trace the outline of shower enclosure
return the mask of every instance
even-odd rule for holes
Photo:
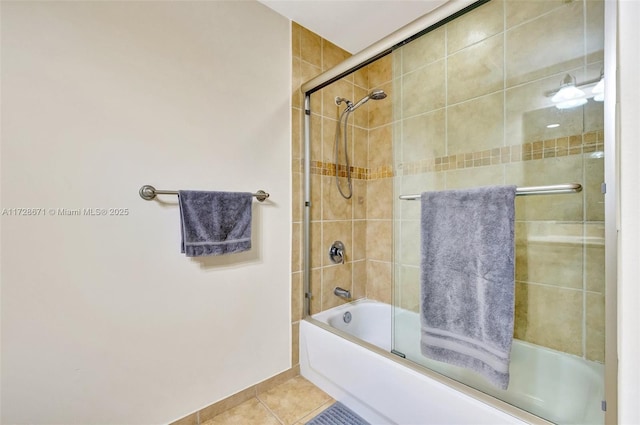
[[[557,1],[492,0],[478,2],[415,31],[381,52],[363,52],[364,62],[350,64],[349,72],[330,71],[302,86],[306,94],[305,136],[309,141],[306,163],[305,192],[308,196],[303,225],[307,236],[303,255],[307,314],[314,314],[348,302],[332,293],[337,286],[349,291],[353,299],[368,298],[392,305],[392,352],[550,421],[563,421],[545,414],[545,405],[558,400],[524,400],[524,395],[495,389],[477,380],[469,380],[419,354],[420,331],[414,320],[420,312],[420,202],[400,197],[427,191],[507,184],[523,187],[579,183],[582,192],[516,197],[515,339],[577,360],[596,375],[604,395],[605,331],[605,290],[615,282],[605,282],[605,154],[610,156],[612,144],[605,137],[603,92],[598,84],[606,77],[604,54],[604,2],[591,0]],[[350,106],[336,103],[336,98],[361,99],[374,90],[383,90],[389,97],[363,105],[351,113],[350,123],[338,121]],[[352,162],[349,168],[335,164],[337,128],[349,136],[344,148]],[[344,242],[345,264],[333,264],[326,253],[334,239]],[[344,199],[334,185],[337,178],[346,187],[346,170],[351,174],[352,197]],[[588,422],[604,423],[605,397]],[[531,363],[527,381],[536,386],[536,364]]]

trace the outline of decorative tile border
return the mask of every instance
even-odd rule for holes
[[[487,150],[441,157],[403,163],[398,166],[398,174],[407,175],[486,166],[557,157],[601,151],[604,149],[604,139],[602,131],[571,136],[532,142]]]
[[[393,177],[397,175],[408,175],[487,166],[548,158],[576,155],[604,150],[604,136],[602,131],[596,131],[577,135],[525,143],[487,150],[433,158],[398,164],[395,173],[393,166],[387,165],[374,168],[350,167],[352,178],[362,180],[373,180]],[[347,170],[345,165],[338,165],[337,170],[335,164],[318,161],[311,161],[311,174],[327,176],[335,176],[346,177]],[[294,160],[293,169],[303,173],[303,160]]]

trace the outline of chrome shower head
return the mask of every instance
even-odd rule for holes
[[[379,90],[374,90],[366,96],[354,104],[348,106],[351,112],[352,111],[353,111],[371,99],[375,100],[379,100],[383,99],[387,97],[387,94],[382,90],[377,89]]]
[[[374,100],[379,100],[383,99],[387,97],[387,94],[382,90],[380,89],[372,91],[369,95],[369,97]]]

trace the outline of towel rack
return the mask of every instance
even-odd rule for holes
[[[582,191],[582,185],[577,183],[572,183],[570,184],[566,184],[543,186],[520,187],[516,188],[516,196],[533,195],[555,194],[572,193],[576,193]],[[412,194],[410,195],[400,195],[398,199],[405,200],[416,200],[421,198],[421,194]]]
[[[145,185],[140,188],[139,193],[142,198],[146,200],[150,200],[154,199],[158,195],[178,195],[178,191],[166,190],[156,190],[153,186],[149,185]],[[257,192],[252,194],[259,202],[262,202],[269,198],[270,194],[262,190],[258,190]]]

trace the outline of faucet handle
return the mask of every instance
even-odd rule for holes
[[[345,248],[343,243],[340,241],[334,241],[330,248],[329,253],[329,257],[332,262],[338,264],[344,264],[345,260],[344,251]]]

